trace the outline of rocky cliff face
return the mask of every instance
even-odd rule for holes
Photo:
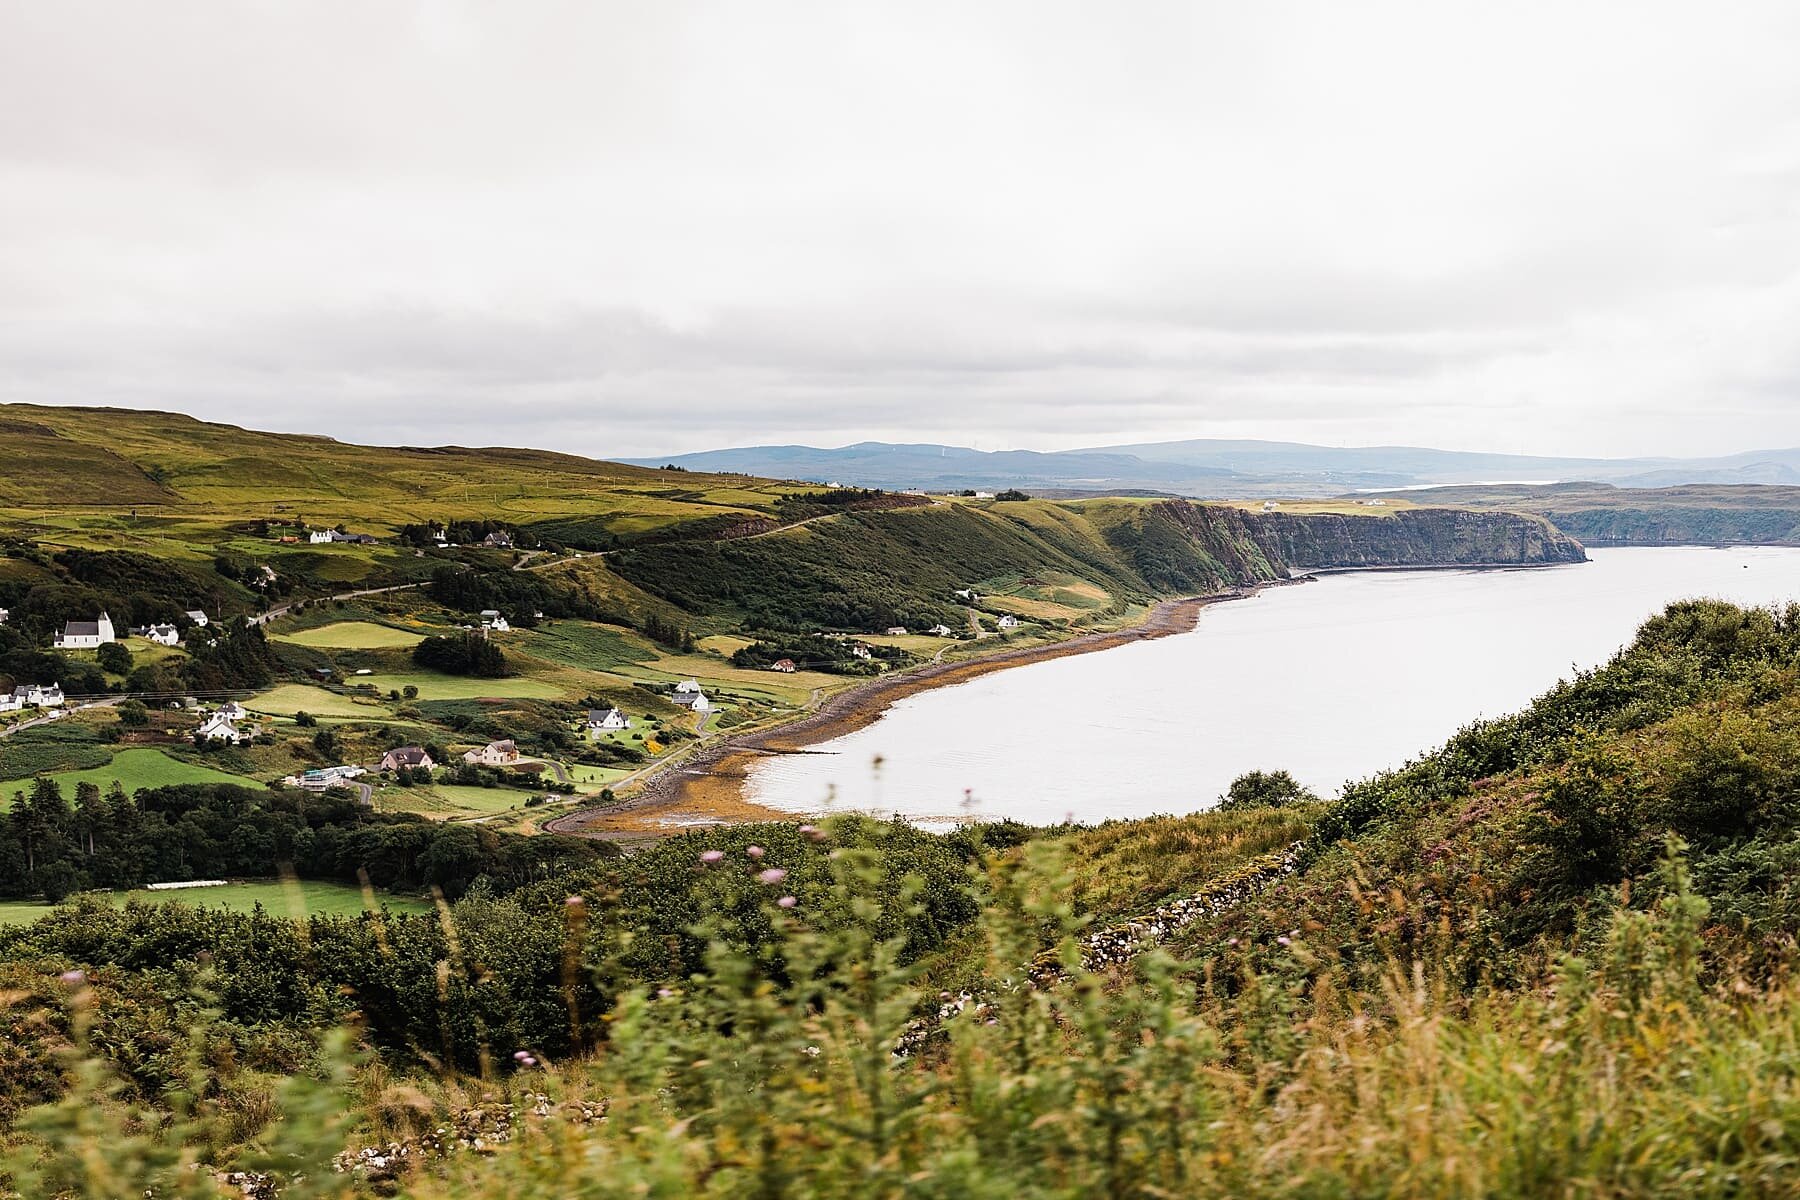
[[[1538,516],[1509,512],[1448,509],[1408,509],[1381,516],[1319,515],[1274,513],[1253,515],[1282,562],[1296,570],[1390,567],[1530,565],[1584,562],[1587,556],[1581,544]]]
[[[1154,506],[1127,541],[1115,535],[1115,547],[1127,554],[1140,574],[1158,591],[1207,591],[1283,578],[1294,572],[1331,569],[1554,564],[1586,561],[1582,546],[1540,517],[1512,512],[1447,509],[1400,510],[1384,515],[1340,515],[1254,514],[1233,507],[1176,501]]]

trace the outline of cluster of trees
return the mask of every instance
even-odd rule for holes
[[[470,614],[492,609],[502,612],[511,624],[527,628],[536,624],[535,614],[540,611],[550,617],[601,621],[615,619],[615,615],[582,596],[535,573],[507,569],[484,571],[469,567],[444,565],[435,569],[426,590],[428,597],[448,608]]]
[[[498,645],[477,631],[467,631],[453,634],[427,637],[414,648],[412,656],[417,665],[445,673],[485,678],[500,678],[510,673],[504,653]]]
[[[187,690],[216,691],[255,689],[269,684],[281,670],[281,664],[261,628],[241,621],[208,627],[206,638],[189,638],[188,657],[138,666],[128,647],[116,643],[100,646],[93,663],[75,660],[59,652],[39,648],[25,630],[0,624],[0,682],[60,683],[68,695],[96,695],[118,690],[155,694]],[[124,677],[122,685],[110,682],[106,673]]]
[[[686,627],[667,620],[655,613],[650,613],[642,622],[642,632],[651,640],[657,643],[682,652],[692,652],[696,646],[696,640],[691,631]]]
[[[0,606],[10,609],[9,624],[33,644],[42,645],[69,620],[90,620],[104,610],[119,628],[166,622],[186,628],[185,609],[200,608],[216,614],[245,606],[248,594],[215,574],[137,552],[70,549],[51,554],[33,547],[12,546],[7,553],[29,559],[38,570],[21,578],[0,581]]]
[[[116,784],[104,794],[93,784],[78,785],[72,803],[53,778],[41,778],[17,796],[0,824],[0,895],[56,899],[89,888],[119,889],[198,878],[269,876],[288,865],[302,878],[354,881],[364,872],[375,886],[402,890],[437,886],[455,897],[484,875],[498,888],[517,888],[563,868],[590,862],[607,851],[584,839],[525,838],[492,830],[436,824],[405,814],[374,814],[347,793],[312,793],[220,785],[188,785],[142,790],[130,797]]]
[[[480,543],[492,534],[503,533],[511,538],[514,546],[523,549],[538,548],[540,543],[533,533],[503,522],[484,519],[458,519],[447,522],[432,522],[402,525],[396,533],[396,541],[403,545],[419,548],[428,548],[437,544],[437,535],[442,534],[449,543],[462,546]]]
[[[865,660],[853,654],[847,641],[810,634],[797,634],[772,631],[757,634],[757,640],[733,653],[731,660],[735,666],[754,669],[767,667],[783,659],[790,659],[800,668],[847,675],[873,675],[881,672],[879,662],[904,663],[911,658],[903,650],[885,645],[867,647],[872,657]]]
[[[330,797],[310,797],[305,815],[288,811],[264,824],[265,859],[287,850],[302,877],[353,878],[360,867],[378,884],[407,887],[436,883],[464,897],[454,908],[456,948],[437,917],[390,916],[386,921],[314,918],[304,932],[279,917],[170,906],[84,907],[24,927],[0,928],[0,960],[40,957],[186,973],[203,957],[216,968],[219,1016],[230,1025],[264,1027],[264,1036],[240,1042],[247,1053],[284,1027],[315,1037],[355,1006],[374,1042],[401,1057],[427,1053],[470,1070],[522,1048],[558,1056],[601,1040],[618,991],[705,971],[709,942],[715,937],[749,956],[761,956],[781,941],[768,904],[773,893],[756,875],[776,863],[786,873],[781,889],[808,898],[810,920],[825,928],[864,924],[910,963],[943,948],[980,914],[969,866],[987,847],[979,828],[950,839],[851,817],[835,823],[830,841],[817,841],[792,823],[681,835],[623,859],[612,847],[580,839],[504,835],[481,827],[374,818]],[[910,898],[876,912],[830,898],[849,854],[870,893]],[[205,841],[224,843],[246,825],[234,815],[240,798],[218,797],[227,813],[185,811],[179,820],[207,827]],[[256,855],[222,847],[200,875],[243,874]],[[571,895],[587,898],[592,910],[571,915]],[[721,850],[719,866],[703,867],[700,855]],[[456,964],[446,982],[440,964]]]

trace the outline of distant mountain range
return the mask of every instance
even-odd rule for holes
[[[1564,458],[1467,452],[1398,446],[1344,448],[1269,441],[1202,439],[1102,447],[1050,453],[1021,450],[990,452],[946,445],[867,442],[836,448],[756,446],[625,461],[645,466],[673,465],[704,472],[738,472],[762,477],[896,489],[944,490],[1017,488],[1102,493],[1165,493],[1204,498],[1249,496],[1271,491],[1294,496],[1334,495],[1357,490],[1388,490],[1477,483],[1605,482],[1624,487],[1655,488],[1692,484],[1800,484],[1800,449],[1757,451],[1716,458]]]

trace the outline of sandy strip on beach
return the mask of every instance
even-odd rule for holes
[[[1258,590],[1247,588],[1218,594],[1158,602],[1138,624],[1121,629],[1083,634],[1060,642],[1003,650],[974,659],[928,665],[888,677],[879,677],[831,697],[812,713],[776,726],[718,738],[665,770],[653,774],[631,796],[605,807],[580,810],[545,822],[544,831],[635,842],[674,833],[688,825],[793,819],[797,814],[745,801],[743,791],[751,764],[763,755],[799,752],[871,725],[896,701],[934,688],[961,683],[999,670],[1193,631],[1202,608],[1216,602],[1244,598]]]

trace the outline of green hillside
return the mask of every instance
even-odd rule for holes
[[[1403,769],[1360,783],[1328,807],[1304,802],[1073,829],[976,826],[942,837],[858,818],[689,832],[626,859],[575,860],[539,873],[496,838],[466,850],[511,863],[437,917],[317,916],[301,939],[285,916],[88,902],[1,932],[0,1166],[23,1195],[117,1195],[241,1163],[324,1196],[800,1195],[817,1196],[1792,1196],[1800,1153],[1800,998],[1794,991],[1800,779],[1800,607],[1774,613],[1692,601],[1670,607],[1609,664],[1557,685],[1521,714],[1472,727]],[[140,815],[193,804],[216,820],[242,819],[238,794],[190,788],[166,801],[146,792]],[[429,861],[470,877],[450,835],[437,836]],[[410,827],[373,824],[350,832],[388,842]],[[280,810],[282,837],[305,838],[301,814]],[[164,981],[217,987],[201,1002]],[[330,1161],[371,1147],[347,1175]],[[384,856],[379,884],[408,868]]]

